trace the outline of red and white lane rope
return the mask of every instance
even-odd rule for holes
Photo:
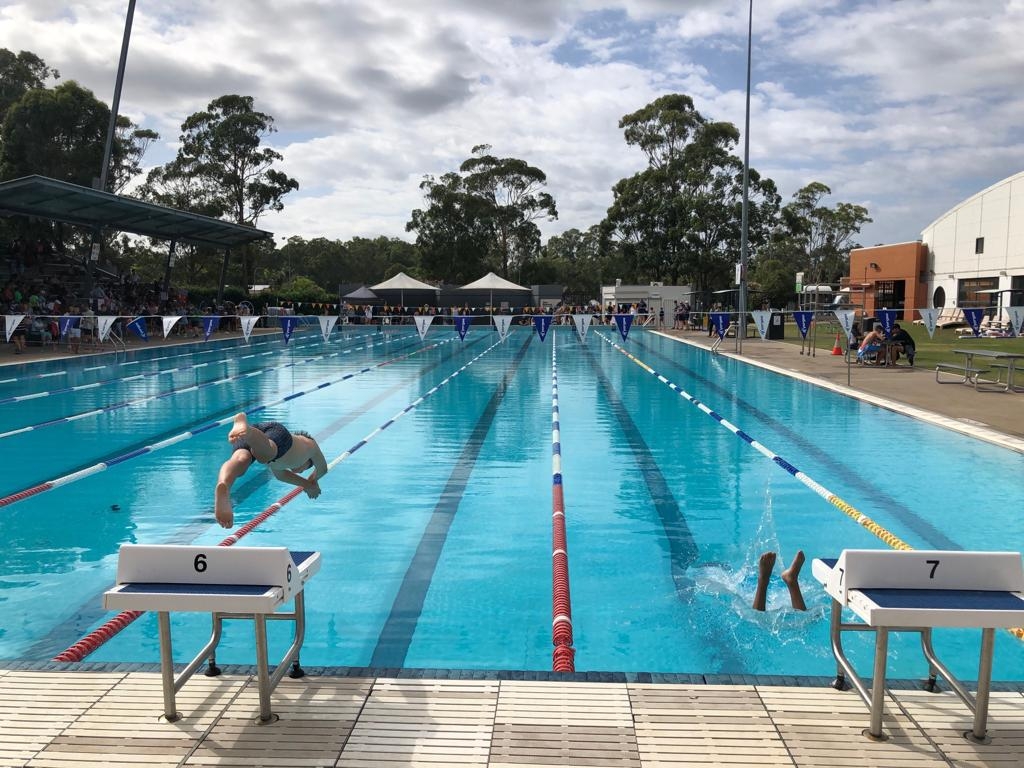
[[[142,615],[141,611],[124,611],[105,623],[53,658],[54,661],[67,662],[80,662]],[[478,360],[501,344],[500,340],[476,356],[371,432],[352,447],[328,463],[328,469],[332,469],[357,451],[407,413],[420,405],[428,398]],[[299,495],[303,489],[296,487],[220,542],[217,546],[231,546]]]
[[[38,494],[88,477],[121,463],[184,441],[215,428],[231,423],[235,414],[203,425],[196,428],[173,436],[162,441],[133,450],[98,463],[73,473],[56,478],[4,497],[0,499],[0,507],[8,506]],[[310,389],[289,394],[276,400],[261,404],[245,410],[250,415],[272,406],[277,405],[320,390],[332,385],[391,364],[398,360],[407,358],[451,341],[447,340],[390,359],[345,375],[339,378],[316,385]]]
[[[575,672],[569,577],[562,468],[561,463],[560,422],[557,369],[557,345],[553,338],[552,347],[552,568],[552,612],[553,672]]]

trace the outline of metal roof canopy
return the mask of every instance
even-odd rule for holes
[[[29,216],[87,227],[103,227],[166,240],[184,240],[206,245],[228,248],[272,237],[272,233],[246,226],[77,185],[38,175],[34,175],[0,183],[0,214]]]

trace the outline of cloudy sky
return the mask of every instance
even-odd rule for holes
[[[252,95],[258,109],[274,116],[278,130],[268,142],[285,156],[281,168],[300,182],[301,190],[288,196],[284,212],[264,216],[259,225],[284,237],[411,236],[404,230],[411,210],[421,205],[420,180],[456,169],[476,144],[491,144],[496,155],[520,157],[544,170],[561,216],[541,226],[546,236],[599,223],[610,203],[613,183],[642,169],[642,156],[625,145],[617,120],[667,93],[688,93],[704,116],[744,125],[747,0],[137,0],[120,112],[163,135],[146,160],[159,165],[173,158],[182,120],[226,92]],[[859,237],[863,245],[917,239],[924,226],[970,195],[1024,168],[1024,0],[755,0],[750,165],[774,179],[785,199],[813,180],[833,189],[829,202],[864,204],[874,220]],[[112,95],[128,0],[0,0],[0,47],[31,51],[108,102]]]

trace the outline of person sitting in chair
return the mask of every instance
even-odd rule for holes
[[[912,336],[898,324],[894,324],[892,334],[890,340],[896,344],[893,350],[893,355],[892,362],[895,363],[901,353],[907,357],[909,365],[913,367],[916,350],[915,343]]]
[[[879,362],[878,356],[882,349],[885,339],[882,324],[876,323],[872,331],[866,334],[858,350],[857,354],[858,362],[865,363],[869,361],[876,363]]]

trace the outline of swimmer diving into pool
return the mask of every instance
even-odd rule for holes
[[[790,566],[782,572],[781,577],[789,590],[792,607],[796,610],[805,611],[806,605],[798,581],[800,572],[806,557],[801,549],[796,554]],[[769,578],[774,568],[777,556],[775,552],[766,552],[760,556],[758,567],[758,581],[752,606],[754,610],[762,611],[766,610],[766,602]]]
[[[233,511],[230,496],[232,484],[247,471],[254,461],[267,465],[278,480],[301,487],[309,497],[315,499],[322,493],[318,482],[328,471],[327,463],[315,439],[304,431],[291,432],[279,422],[267,422],[250,425],[245,413],[239,413],[234,418],[228,439],[234,449],[233,454],[220,468],[215,493],[215,518],[222,527],[229,528],[233,523]],[[307,477],[297,474],[311,467],[315,470]]]

